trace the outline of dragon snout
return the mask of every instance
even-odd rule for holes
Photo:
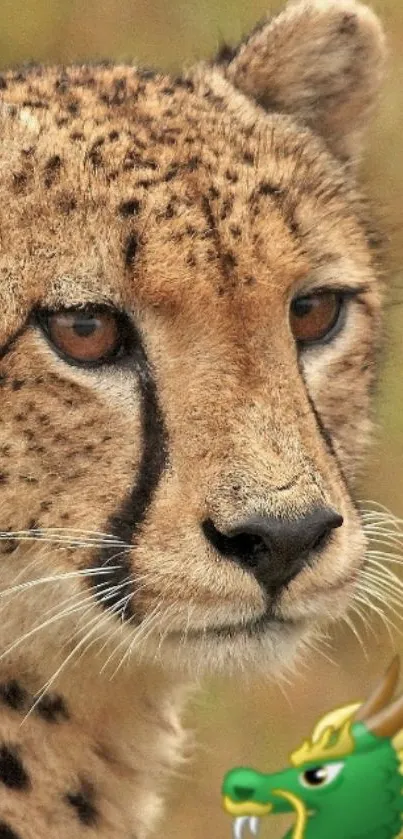
[[[307,816],[306,808],[298,796],[288,790],[284,773],[269,775],[257,772],[249,768],[241,768],[231,770],[225,777],[222,788],[223,806],[225,811],[233,817],[233,839],[246,839],[245,832],[248,828],[253,837],[258,835],[261,818],[274,813],[289,813],[294,812],[297,816],[297,827],[305,825]],[[304,834],[299,831],[293,835],[300,837]]]
[[[252,836],[257,836],[260,824],[260,818],[270,813],[272,809],[272,804],[266,800],[263,787],[265,776],[250,769],[243,768],[233,770],[227,774],[224,780],[222,791],[223,795],[223,806],[226,812],[234,817],[233,832],[234,839],[243,839],[244,830],[248,827]]]

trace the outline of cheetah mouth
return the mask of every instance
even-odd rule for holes
[[[183,640],[184,634],[189,641],[193,641],[217,638],[226,641],[243,637],[257,639],[271,633],[280,636],[291,634],[303,634],[305,630],[322,619],[323,615],[319,608],[317,614],[310,610],[304,615],[299,609],[293,616],[291,607],[289,613],[287,608],[281,614],[281,605],[276,597],[272,602],[267,604],[265,611],[258,616],[254,617],[214,624],[209,624],[199,627],[188,626],[185,633],[179,629],[171,629],[167,636],[173,640]],[[316,586],[309,591],[309,599],[332,597],[345,593],[350,597],[359,577],[361,568],[355,568],[352,572],[341,579],[330,585]]]
[[[217,638],[223,640],[230,640],[242,636],[246,636],[252,638],[256,638],[264,635],[271,631],[283,632],[289,630],[302,630],[307,623],[306,619],[300,618],[282,617],[274,613],[272,606],[269,606],[263,614],[258,617],[233,623],[227,623],[207,626],[202,628],[193,628],[189,627],[186,632],[186,639],[191,640],[202,640],[208,638]],[[178,639],[183,638],[183,633],[178,630],[172,630],[169,634],[170,639]]]

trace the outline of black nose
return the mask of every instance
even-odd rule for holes
[[[243,568],[253,572],[261,583],[272,593],[290,582],[302,569],[312,557],[313,552],[318,552],[325,546],[333,529],[340,527],[344,521],[342,517],[332,508],[318,508],[301,518],[292,520],[273,517],[253,517],[233,526],[225,532],[218,530],[211,519],[204,521],[202,527],[205,536],[220,553],[236,562]]]

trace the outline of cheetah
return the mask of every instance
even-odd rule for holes
[[[372,10],[355,0],[297,0],[261,23],[247,39],[177,76],[126,66],[31,67],[4,72],[0,80],[0,384],[1,388],[0,461],[0,839],[146,839],[159,823],[166,781],[186,747],[180,717],[194,679],[208,670],[260,669],[273,674],[292,663],[317,626],[342,616],[355,595],[364,563],[366,540],[353,492],[371,428],[370,413],[383,298],[377,233],[358,183],[363,140],[383,78],[386,48],[382,27]]]

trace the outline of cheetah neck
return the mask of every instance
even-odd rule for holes
[[[184,679],[164,670],[163,665],[140,663],[133,657],[118,669],[116,658],[112,666],[104,667],[114,645],[105,646],[104,638],[98,640],[67,660],[80,638],[81,628],[73,626],[71,617],[33,634],[23,644],[15,643],[38,624],[38,594],[29,592],[9,603],[0,633],[3,654],[0,658],[0,744],[5,743],[29,780],[29,795],[24,799],[10,787],[7,791],[7,810],[10,814],[10,827],[18,838],[27,836],[23,829],[34,811],[33,837],[68,839],[81,836],[80,826],[93,824],[97,829],[97,836],[112,839],[143,839],[149,835],[160,815],[165,782],[180,759],[185,742],[179,719],[187,692]],[[41,603],[45,614],[51,598]],[[0,783],[2,779],[2,753],[0,748]],[[54,833],[47,828],[48,823],[57,826]],[[38,805],[33,807],[34,795],[39,795]]]

